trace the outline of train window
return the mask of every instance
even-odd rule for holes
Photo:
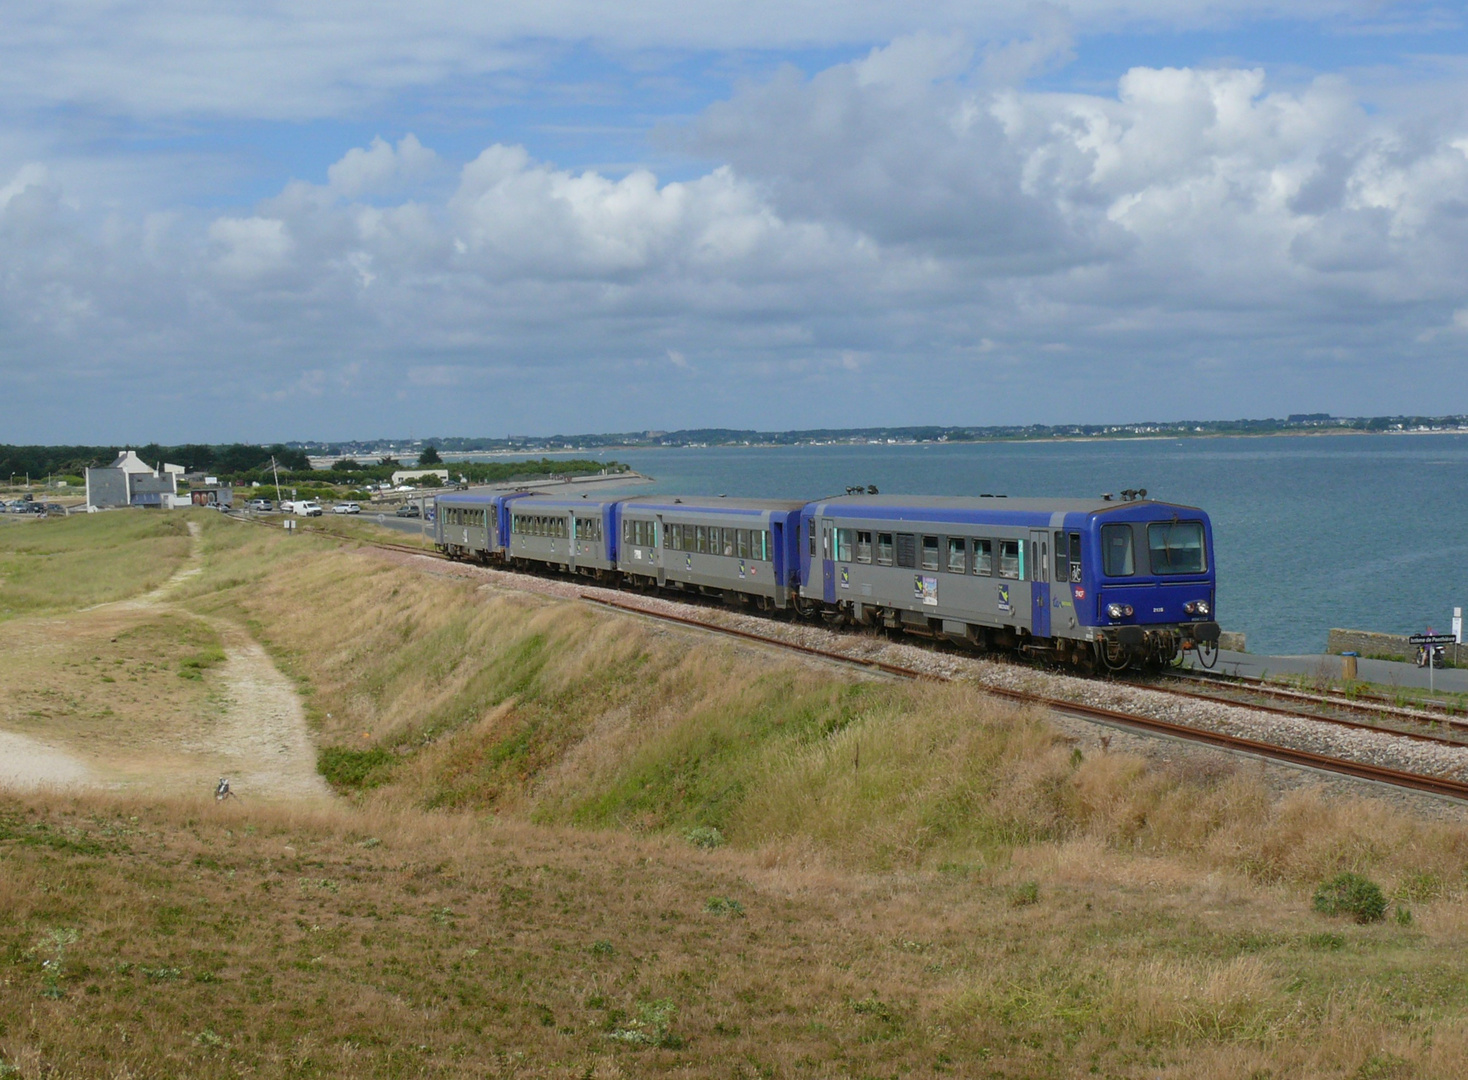
[[[1070,581],[1069,568],[1068,547],[1066,541],[1066,534],[1062,532],[1055,532],[1053,537],[1054,565],[1053,581],[1058,583]]]
[[[1082,582],[1081,533],[1069,533],[1069,559],[1070,581],[1074,583]]]
[[[1109,577],[1131,577],[1135,572],[1132,529],[1130,525],[1120,524],[1111,524],[1102,526],[1101,535],[1104,574]]]
[[[999,545],[999,576],[1004,578],[1017,579],[1021,578],[1022,574],[1020,554],[1020,542],[1016,540],[1000,540]]]
[[[947,541],[947,570],[952,573],[963,574],[967,571],[966,561],[967,545],[965,538],[949,537]]]
[[[935,536],[922,536],[922,556],[921,565],[924,570],[939,570],[939,538]]]
[[[872,563],[872,534],[868,531],[857,531],[855,543],[855,558],[858,563]]]
[[[769,530],[761,530],[760,534],[761,544],[761,552],[760,556],[761,560],[767,562],[772,561],[772,551]]]
[[[1203,573],[1206,568],[1203,528],[1201,522],[1164,522],[1150,524],[1147,531],[1151,573],[1160,575],[1191,574]]]
[[[912,534],[896,534],[896,565],[900,567],[914,568],[916,564],[916,537]]]
[[[853,530],[844,528],[837,528],[835,539],[835,560],[842,562],[852,562]]]
[[[745,529],[739,529],[736,534],[737,538],[737,554],[739,558],[748,559],[750,554],[749,541],[749,530]]]
[[[703,526],[696,526],[694,530],[694,545],[692,550],[701,553],[707,553],[707,529]]]
[[[879,565],[892,566],[894,561],[894,539],[892,533],[878,533],[877,538],[877,556],[876,560]]]
[[[972,571],[975,575],[986,576],[993,576],[993,541],[988,539],[974,539],[973,544],[974,557]]]
[[[721,530],[722,554],[727,557],[735,557],[735,529],[725,527]]]
[[[807,529],[809,554],[810,558],[815,558],[816,554],[815,524],[813,519],[807,519],[806,525]]]

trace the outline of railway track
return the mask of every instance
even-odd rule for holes
[[[1126,685],[1196,700],[1295,718],[1321,721],[1352,729],[1389,733],[1407,739],[1457,747],[1468,747],[1468,724],[1446,716],[1439,717],[1420,712],[1405,710],[1390,710],[1365,706],[1347,709],[1334,698],[1303,695],[1273,695],[1263,688],[1248,687],[1237,697],[1199,692],[1142,680],[1128,681]],[[1299,700],[1324,709],[1362,713],[1384,720],[1423,725],[1432,724],[1457,733],[1457,737],[1426,731],[1404,731],[1377,723],[1365,723],[1302,708],[1290,708],[1259,703],[1246,699],[1249,694],[1287,700]]]
[[[1150,732],[1257,757],[1447,797],[1468,801],[1468,783],[1430,774],[1416,773],[1167,721],[1153,717],[984,683],[975,683],[986,694],[1118,727]],[[803,654],[904,679],[951,682],[951,677],[787,641],[780,638],[659,611],[583,592],[580,599],[605,607]],[[1310,712],[1141,682],[1128,682],[1129,686],[1160,693],[1380,734],[1420,742],[1466,747],[1468,742],[1429,732],[1409,732]],[[1292,700],[1304,698],[1314,704],[1378,716],[1390,710],[1418,722],[1432,722],[1468,734],[1468,724],[1449,717],[1322,698],[1250,684],[1250,694]],[[449,561],[442,553],[412,545],[342,535],[325,529],[297,530],[347,543],[357,543],[386,550]]]
[[[1226,750],[1427,793],[1468,801],[1468,783],[1439,776],[1410,772],[1166,721],[1142,714],[1071,701],[1042,694],[976,683],[981,692],[1020,703],[1040,706],[1056,712],[1116,726],[1165,735]],[[583,593],[581,599],[601,606],[795,652],[811,655],[846,665],[853,665],[916,681],[957,681],[950,677],[785,641],[780,638],[653,610],[634,604]],[[1449,741],[1421,734],[1393,732],[1363,724],[1347,725],[1402,737],[1430,741]],[[1300,714],[1279,709],[1271,710],[1299,718]],[[1171,689],[1158,692],[1177,693]],[[1239,702],[1225,702],[1238,707]]]
[[[1416,707],[1403,705],[1385,695],[1363,691],[1352,697],[1328,693],[1313,694],[1305,691],[1267,685],[1257,679],[1214,674],[1204,676],[1167,673],[1163,676],[1174,681],[1225,687],[1240,694],[1268,698],[1272,700],[1307,703],[1340,711],[1370,716],[1398,718],[1405,722],[1429,722],[1468,734],[1468,723],[1458,718],[1465,714],[1462,709],[1445,702],[1426,703]]]

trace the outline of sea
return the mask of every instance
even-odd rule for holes
[[[803,498],[843,493],[849,485],[876,485],[882,493],[1087,498],[1143,487],[1151,498],[1204,508],[1214,529],[1218,618],[1225,629],[1246,633],[1249,652],[1283,655],[1322,653],[1330,627],[1398,633],[1449,629],[1453,607],[1468,607],[1468,434],[1397,434],[878,445],[632,449],[570,455],[620,460],[655,481],[628,493],[681,493]]]

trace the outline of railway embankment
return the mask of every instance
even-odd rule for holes
[[[1449,1075],[1468,1052],[1464,899],[1468,892],[1468,830],[1375,799],[1271,788],[1256,763],[1176,744],[1165,756],[1131,752],[1126,736],[1083,740],[1039,711],[996,702],[971,683],[920,684],[604,610],[500,576],[202,516],[202,568],[170,592],[170,603],[251,634],[300,693],[333,801],[300,806],[252,799],[148,800],[73,793],[1,798],[0,1060],[19,1075],[182,1074],[686,1075],[911,1074],[1236,1076]],[[1384,889],[1387,918],[1362,923],[1313,911],[1315,891],[1348,870]]]

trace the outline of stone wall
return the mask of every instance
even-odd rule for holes
[[[1353,651],[1364,657],[1386,658],[1410,662],[1415,660],[1417,647],[1411,644],[1406,636],[1334,628],[1329,631],[1327,651],[1333,654]],[[1468,667],[1468,645],[1449,645],[1444,648],[1449,663],[1456,667]]]
[[[1238,652],[1246,652],[1246,636],[1244,632],[1221,631],[1218,644],[1220,649]]]

